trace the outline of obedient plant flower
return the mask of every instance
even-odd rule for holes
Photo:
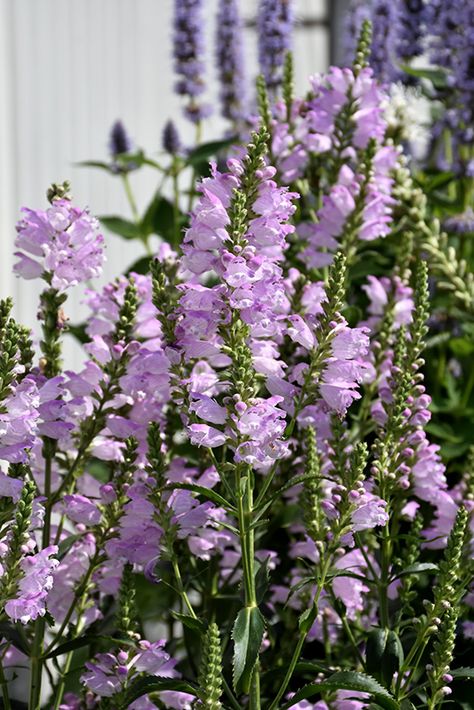
[[[235,123],[243,119],[245,114],[245,91],[243,33],[238,0],[219,0],[216,29],[216,59],[220,85],[221,112],[224,117],[230,119]]]
[[[281,86],[283,79],[283,67],[286,53],[291,49],[291,33],[293,22],[293,13],[292,0],[260,0],[259,4],[257,21],[258,35],[258,53],[260,69],[267,85],[271,92],[275,92]]]
[[[19,259],[14,268],[15,272],[24,279],[42,278],[54,288],[62,292],[73,286],[100,275],[104,260],[103,237],[98,231],[98,221],[85,210],[74,207],[69,199],[54,199],[52,205],[45,211],[23,208],[24,217],[17,225],[17,236],[14,244],[18,250],[15,254]]]
[[[174,25],[173,46],[174,68],[176,73],[179,78],[175,85],[176,93],[189,99],[184,113],[192,122],[198,123],[210,113],[210,107],[199,102],[198,98],[205,90],[204,36],[203,21],[203,0],[174,0]]]

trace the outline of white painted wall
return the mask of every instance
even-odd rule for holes
[[[74,164],[83,159],[106,159],[109,128],[115,119],[121,118],[136,142],[150,152],[159,150],[162,126],[169,117],[175,118],[185,138],[191,141],[192,129],[181,116],[179,99],[172,92],[171,41],[172,0],[0,0],[0,298],[10,294],[15,297],[17,318],[32,327],[35,323],[37,285],[19,280],[12,274],[14,229],[22,205],[39,208],[45,207],[45,191],[51,182],[71,179],[75,200],[97,214],[129,213],[119,182],[98,171],[78,167]],[[298,89],[305,90],[307,75],[327,68],[328,34],[323,28],[301,29],[295,31],[295,59]],[[108,260],[105,277],[108,281],[140,255],[140,248],[111,235],[108,239]],[[212,67],[214,24],[216,0],[205,0],[208,36],[209,98],[215,104],[218,89]],[[156,174],[151,170],[131,177],[141,206],[149,199],[155,187]],[[324,0],[296,0],[297,15],[317,17],[324,13]],[[256,38],[253,29],[248,29],[245,36],[247,67],[250,77],[256,74]],[[216,113],[207,125],[205,138],[212,138],[225,127]],[[74,294],[67,306],[72,321],[77,322],[80,315],[80,294]],[[242,0],[245,18],[255,15],[258,0]],[[67,354],[68,364],[78,364],[82,358],[71,342]]]

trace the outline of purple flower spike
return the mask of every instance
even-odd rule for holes
[[[221,111],[223,116],[233,121],[237,121],[243,117],[244,109],[242,104],[245,97],[243,63],[242,22],[239,13],[237,0],[220,0],[217,18],[216,53],[217,65],[221,87],[220,91]]]
[[[204,73],[205,69],[204,58],[204,41],[202,15],[203,4],[201,0],[175,0],[174,9],[174,28],[173,45],[174,67],[179,78],[175,85],[176,92],[182,96],[187,96],[190,101],[184,112],[192,122],[198,123],[209,111],[208,107],[200,106],[195,99],[203,93],[205,89]]]
[[[114,158],[119,155],[130,153],[132,149],[132,142],[122,121],[118,120],[113,124],[110,134],[109,147],[111,156]]]
[[[258,28],[258,48],[260,69],[270,90],[274,91],[281,85],[283,76],[283,67],[285,56],[291,46],[291,35],[293,24],[292,0],[260,0],[257,24]]]

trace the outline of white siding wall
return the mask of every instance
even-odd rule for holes
[[[169,116],[175,118],[185,138],[191,141],[192,129],[181,116],[179,99],[171,91],[174,79],[171,68],[171,36],[172,0],[0,0],[0,296],[14,295],[17,317],[33,327],[38,286],[16,279],[12,272],[14,229],[20,206],[45,207],[45,191],[51,182],[71,178],[75,200],[80,204],[87,204],[95,214],[124,213],[128,211],[119,182],[98,171],[78,167],[74,164],[85,159],[105,159],[108,131],[114,120],[121,117],[135,141],[149,152],[159,150],[162,126]],[[323,28],[296,29],[295,54],[298,87],[303,91],[307,75],[327,68],[328,34]],[[108,242],[108,261],[105,278],[110,279],[140,255],[139,248],[110,235]],[[146,203],[155,188],[156,173],[151,171],[131,177],[141,205]],[[216,101],[217,86],[212,74],[213,26],[216,0],[205,0],[209,39],[210,99]],[[297,14],[302,17],[321,17],[324,12],[324,0],[296,0]],[[256,72],[255,32],[249,28],[246,32],[248,73],[253,77]],[[76,294],[67,305],[73,322],[80,317],[80,294]],[[215,113],[203,138],[209,138],[224,126]],[[245,18],[255,15],[257,0],[242,0]],[[71,365],[81,360],[78,350],[70,343],[66,358]]]

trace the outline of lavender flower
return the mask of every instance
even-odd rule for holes
[[[268,88],[274,93],[281,84],[283,79],[283,66],[286,52],[291,48],[291,36],[293,24],[292,0],[260,0],[257,23],[258,31],[258,53],[260,69]]]
[[[14,266],[15,273],[26,279],[44,278],[53,288],[62,292],[73,286],[100,275],[105,258],[103,248],[104,237],[98,233],[98,221],[85,210],[74,207],[68,199],[56,199],[46,211],[34,210],[23,208],[24,217],[17,225],[17,236],[15,244],[19,251],[14,254],[20,259]]]
[[[244,117],[245,88],[243,66],[243,48],[242,23],[237,0],[220,0],[217,17],[216,38],[216,58],[220,84],[221,113],[224,117],[236,122]]]
[[[46,614],[46,600],[53,583],[52,572],[60,562],[52,556],[58,553],[58,546],[49,546],[36,554],[24,557],[21,563],[21,567],[23,574],[19,584],[19,588],[17,597],[6,602],[5,611],[13,621],[20,621],[24,624]]]
[[[198,103],[195,99],[205,91],[204,72],[205,68],[204,61],[204,40],[202,15],[203,7],[202,0],[174,0],[174,25],[173,46],[174,66],[176,74],[180,77],[175,85],[176,91],[179,95],[188,97],[189,101],[184,112],[190,120],[197,123],[209,113],[209,107]]]

